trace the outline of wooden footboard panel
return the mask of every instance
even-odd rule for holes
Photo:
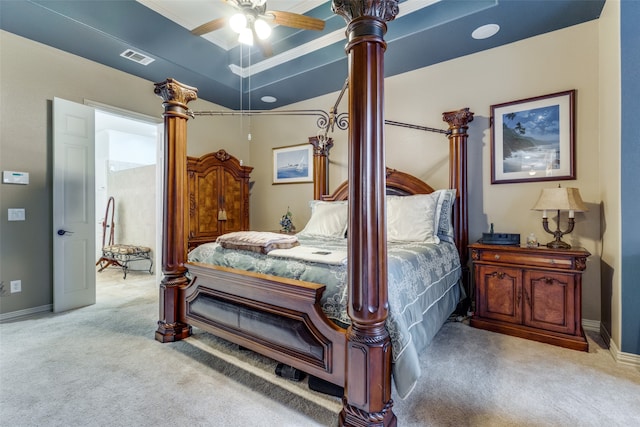
[[[187,263],[187,267],[191,278],[190,284],[183,291],[182,304],[183,322],[196,327],[261,354],[343,387],[345,382],[345,365],[346,331],[327,319],[321,309],[320,298],[324,289],[323,285],[196,263]]]

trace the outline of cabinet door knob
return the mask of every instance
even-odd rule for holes
[[[499,254],[495,254],[494,257],[494,259],[498,260],[500,259],[500,255]]]

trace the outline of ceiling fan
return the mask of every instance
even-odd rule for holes
[[[323,20],[291,12],[271,10],[267,10],[266,0],[222,0],[240,11],[229,18],[223,17],[205,23],[193,29],[192,34],[200,36],[222,28],[228,23],[232,29],[239,34],[239,42],[252,45],[255,40],[262,49],[265,56],[271,56],[271,49],[266,40],[272,32],[269,22],[279,25],[306,30],[323,30],[325,25]]]

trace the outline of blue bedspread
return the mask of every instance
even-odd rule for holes
[[[461,271],[459,257],[455,245],[445,242],[439,244],[417,243],[388,243],[388,268],[389,314],[387,325],[393,348],[393,377],[397,392],[401,398],[406,397],[414,387],[421,374],[417,356],[428,344],[455,308],[463,292],[460,283]],[[205,263],[327,285],[321,300],[326,317],[345,325],[350,323],[347,311],[348,288],[346,283],[347,273],[347,264],[313,262],[277,257],[248,251],[226,250],[214,242],[196,247],[189,255],[189,261]],[[347,239],[314,238],[299,236],[300,244],[317,248],[322,251],[347,251]]]

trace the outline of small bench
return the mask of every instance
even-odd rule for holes
[[[113,265],[123,268],[124,278],[126,279],[127,273],[130,269],[128,263],[136,261],[149,261],[149,273],[152,274],[153,261],[151,257],[151,249],[148,247],[134,245],[120,244],[116,244],[112,245],[106,246],[102,249],[103,254],[96,264],[100,266],[98,272],[102,272],[106,268]],[[132,271],[147,271],[145,270],[130,270]]]

